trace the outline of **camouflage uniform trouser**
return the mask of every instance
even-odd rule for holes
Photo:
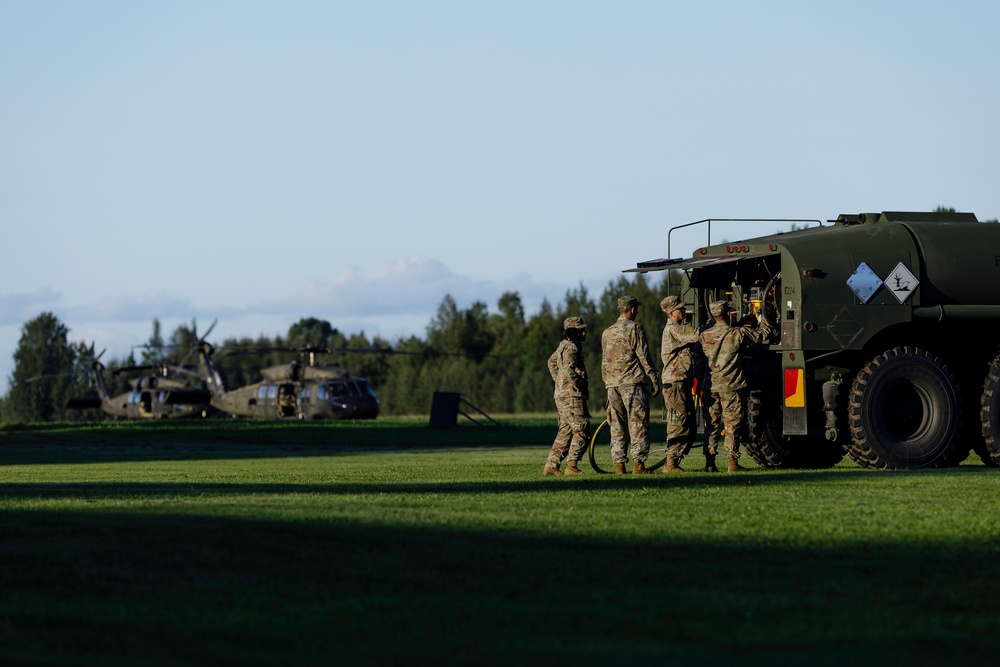
[[[560,463],[568,457],[570,461],[579,461],[584,455],[589,445],[590,433],[590,416],[584,400],[580,397],[556,398],[556,405],[558,413],[558,430],[545,465],[558,468]]]
[[[663,396],[666,413],[666,422],[667,434],[666,438],[668,458],[680,461],[693,444],[696,427],[696,416],[692,392],[693,380],[689,378],[681,381],[664,384]]]
[[[616,463],[627,462],[627,444],[630,443],[630,451],[633,461],[645,462],[650,448],[649,435],[649,417],[648,400],[644,385],[627,385],[616,387],[608,387],[607,392],[608,400],[606,410],[611,436],[611,448],[612,460]]]
[[[745,442],[748,436],[748,420],[746,411],[748,394],[746,388],[741,390],[716,392],[715,396],[721,405],[722,420],[725,430],[724,444],[727,456],[738,460],[740,453],[740,445]]]
[[[718,452],[718,445],[723,426],[721,402],[719,401],[718,397],[711,393],[705,393],[702,397],[702,409],[705,427],[705,440],[703,446],[703,452],[706,458],[714,458]]]

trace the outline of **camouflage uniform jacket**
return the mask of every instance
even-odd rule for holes
[[[701,333],[700,342],[711,371],[712,390],[716,393],[739,390],[747,386],[742,360],[742,354],[752,344],[762,341],[766,333],[766,328],[733,327],[723,323],[718,323]]]
[[[698,332],[691,326],[678,323],[668,319],[667,323],[663,330],[661,345],[661,359],[663,364],[662,379],[664,384],[683,381],[689,377],[693,377],[693,349],[699,338]]]
[[[659,385],[658,374],[654,367],[644,328],[636,322],[623,316],[602,333],[602,376],[605,386],[609,388],[622,386],[642,384],[647,376],[654,385]]]
[[[548,361],[548,367],[555,385],[554,398],[578,397],[586,400],[589,396],[587,371],[581,350],[575,343],[564,339],[560,343],[556,350],[550,357]]]

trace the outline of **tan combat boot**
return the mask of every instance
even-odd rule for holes
[[[662,472],[663,474],[678,473],[683,473],[687,471],[681,467],[678,460],[673,458],[668,457],[664,465]]]
[[[542,476],[562,476],[563,472],[560,471],[558,467],[554,467],[546,465],[543,469]]]
[[[570,460],[567,463],[564,473],[566,475],[582,475],[583,471],[578,468],[577,461]]]
[[[615,462],[615,475],[623,475],[627,474],[626,467],[626,462]]]
[[[720,472],[716,466],[715,458],[712,454],[708,456],[706,456],[706,463],[705,472],[711,473],[715,473]]]
[[[650,474],[653,472],[646,469],[643,461],[634,461],[632,474]]]
[[[728,472],[744,472],[748,469],[742,466],[738,462],[738,458],[733,456],[729,456],[727,460],[728,464]]]

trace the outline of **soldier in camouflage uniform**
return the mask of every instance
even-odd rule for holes
[[[706,460],[706,472],[714,473],[718,472],[716,461],[720,436],[723,428],[721,405],[712,392],[711,372],[700,343],[693,349],[694,365],[694,376],[697,380],[696,391],[701,407],[704,429],[703,453]],[[714,325],[714,321],[710,321],[698,329],[699,336],[705,330]]]
[[[558,413],[558,431],[542,473],[546,476],[564,474],[559,468],[561,462],[568,457],[565,475],[583,474],[577,464],[588,446],[590,435],[590,415],[587,403],[589,397],[588,378],[582,351],[582,344],[586,337],[586,325],[582,317],[569,317],[564,320],[564,338],[548,361],[548,368],[555,384],[554,397]]]
[[[699,334],[694,328],[684,323],[686,312],[684,303],[679,297],[671,295],[660,301],[661,310],[667,315],[667,322],[663,330],[661,344],[661,359],[663,364],[662,385],[667,425],[667,456],[663,473],[685,473],[680,462],[693,443],[696,427],[696,416],[692,392],[694,380],[693,367],[693,350],[699,339]]]
[[[761,328],[746,326],[734,327],[730,325],[731,305],[726,301],[717,301],[710,304],[710,312],[715,321],[715,325],[701,333],[700,341],[711,372],[712,390],[715,398],[720,402],[725,434],[724,445],[726,450],[729,472],[739,472],[747,470],[738,463],[740,446],[748,436],[746,404],[748,384],[745,377],[743,355],[748,347],[765,339],[770,331],[765,323]]]
[[[646,377],[652,382],[652,396],[659,394],[659,377],[654,367],[644,328],[634,320],[640,302],[633,296],[628,295],[618,298],[619,319],[602,333],[602,377],[607,390],[607,417],[611,434],[611,451],[617,474],[626,474],[627,446],[630,442],[634,474],[646,474],[645,462],[649,451],[649,403],[644,384]]]

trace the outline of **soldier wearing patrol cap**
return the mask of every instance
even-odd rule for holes
[[[745,375],[744,362],[746,350],[753,344],[764,341],[770,332],[766,322],[759,328],[750,325],[734,327],[730,324],[731,306],[727,300],[711,302],[709,310],[716,324],[700,334],[700,342],[710,369],[713,395],[720,402],[722,419],[725,430],[724,446],[726,450],[729,472],[739,472],[747,470],[739,464],[740,446],[748,438],[746,405],[748,385]]]
[[[582,317],[575,316],[564,319],[564,338],[548,361],[548,368],[555,384],[554,397],[558,414],[558,430],[542,473],[544,476],[575,475],[582,474],[578,462],[586,450],[590,437],[590,415],[587,403],[589,396],[588,378],[583,355],[582,344],[586,337],[587,327]],[[564,474],[559,467],[562,461],[568,458]]]
[[[693,443],[696,427],[696,416],[692,392],[694,380],[693,352],[699,340],[699,334],[694,328],[684,322],[686,311],[684,301],[677,296],[669,295],[660,302],[661,310],[668,316],[661,337],[662,384],[667,426],[667,457],[662,473],[677,473],[686,472],[679,464]]]
[[[649,401],[645,386],[646,378],[652,383],[652,396],[659,394],[659,377],[654,367],[644,328],[634,320],[640,302],[634,296],[626,295],[618,298],[619,319],[602,333],[602,377],[607,390],[607,417],[611,434],[611,451],[617,474],[626,474],[626,464],[630,447],[634,474],[645,474],[651,472],[644,467],[649,451]]]

